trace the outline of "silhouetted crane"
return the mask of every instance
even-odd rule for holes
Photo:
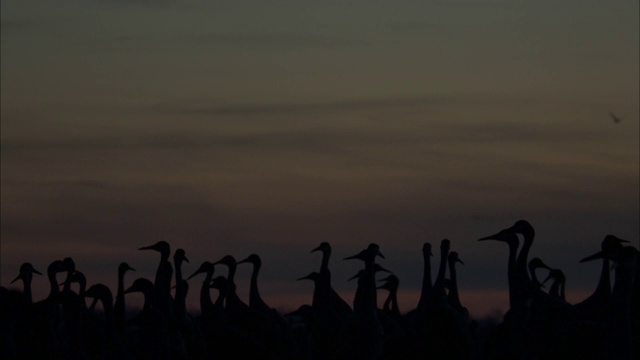
[[[399,308],[397,297],[397,293],[399,285],[399,280],[397,276],[393,274],[391,274],[386,277],[378,281],[383,281],[382,285],[378,286],[378,289],[386,289],[389,293],[383,305],[382,310],[395,318],[400,318],[401,314]]]
[[[495,234],[481,238],[478,241],[494,240],[506,243],[509,248],[507,270],[510,309],[517,307],[518,295],[516,291],[519,285],[517,283],[516,259],[519,242],[517,235],[513,232],[507,229],[505,229]]]
[[[124,290],[124,277],[127,271],[134,271],[136,270],[127,264],[129,263],[123,262],[118,265],[117,290],[116,295],[115,302],[113,306],[114,314],[114,320],[117,328],[120,334],[124,333],[125,326],[126,306]],[[98,296],[94,296],[95,298],[99,298]]]
[[[609,315],[611,302],[611,294],[612,290],[610,276],[610,256],[623,246],[623,243],[628,243],[628,241],[620,239],[613,235],[606,235],[601,244],[601,251],[593,255],[583,258],[580,263],[601,259],[601,271],[598,283],[594,293],[584,300],[573,306],[590,320],[599,321],[605,321]]]
[[[201,287],[199,297],[201,314],[204,319],[209,319],[213,312],[213,301],[211,300],[210,291],[209,291],[212,279],[214,274],[215,266],[210,262],[204,261],[196,271],[186,279],[189,280],[197,275],[202,273],[206,274]]]
[[[170,251],[170,245],[164,241],[159,241],[156,244],[139,248],[138,250],[153,250],[160,253],[160,259],[156,273],[154,284],[155,288],[155,292],[153,296],[154,302],[153,306],[163,313],[166,318],[168,319],[172,317],[171,281],[173,276],[173,267],[169,261]]]
[[[21,279],[23,283],[23,295],[25,299],[28,304],[33,304],[32,289],[31,283],[32,283],[33,274],[44,275],[35,269],[31,263],[23,263],[20,268],[19,274],[16,278],[11,281],[11,284]]]
[[[175,278],[175,294],[173,304],[173,311],[176,321],[179,326],[184,326],[184,322],[187,320],[186,307],[186,300],[188,288],[188,284],[182,275],[182,262],[189,262],[184,249],[179,248],[175,251],[174,256]]]
[[[226,255],[220,260],[214,263],[214,265],[222,264],[228,267],[228,274],[226,278],[226,284],[227,288],[226,293],[225,310],[234,316],[240,315],[241,316],[245,316],[249,310],[249,306],[242,301],[238,296],[236,292],[235,275],[237,267],[237,263],[234,257],[230,255]]]
[[[454,310],[458,312],[465,322],[469,322],[470,319],[468,310],[464,307],[462,305],[460,301],[459,296],[457,281],[457,274],[455,264],[458,263],[464,265],[464,263],[459,257],[458,253],[454,251],[449,253],[448,257],[449,275],[450,273],[449,281],[449,291],[447,297],[447,302]]]
[[[331,284],[331,274],[329,268],[329,262],[332,250],[330,244],[327,242],[323,242],[317,247],[310,252],[322,251],[322,260],[319,272],[319,283],[318,283],[320,295],[328,297],[330,305],[337,316],[344,322],[352,315],[352,310],[348,303],[340,297],[340,296],[333,288]]]
[[[634,336],[637,334],[632,327],[633,323],[631,317],[633,310],[633,305],[638,306],[638,304],[633,304],[634,286],[634,282],[638,283],[636,277],[638,270],[638,259],[639,255],[638,250],[630,246],[616,248],[612,253],[608,255],[614,263],[615,269],[615,279],[612,291],[612,325],[609,335],[609,352],[615,358],[628,360],[635,359],[635,353],[634,346],[638,344],[638,338]]]
[[[260,257],[256,254],[250,254],[247,258],[243,260],[238,262],[237,264],[247,263],[252,264],[253,267],[250,280],[249,303],[249,307],[256,311],[263,313],[269,313],[273,311],[263,300],[259,292],[257,280],[262,263]]]
[[[122,340],[121,333],[117,327],[115,316],[112,293],[108,287],[102,284],[94,284],[83,293],[83,296],[93,298],[102,303],[103,315],[102,322],[84,323],[83,333],[89,337],[92,342],[87,343],[91,358],[108,359],[133,359],[131,353],[126,349]]]
[[[377,244],[371,243],[366,249],[355,255],[345,258],[345,260],[352,259],[358,259],[363,261],[365,266],[361,273],[357,274],[358,280],[358,285],[356,291],[353,308],[354,314],[352,327],[355,337],[352,342],[356,349],[357,356],[363,359],[376,359],[381,356],[384,345],[384,334],[383,329],[378,317],[377,298],[375,273],[378,268],[376,268],[375,259],[378,256],[384,258]]]
[[[543,282],[543,284],[551,280],[551,285],[550,285],[548,294],[563,301],[566,301],[565,292],[565,286],[566,278],[563,272],[559,269],[551,269],[547,277]]]
[[[417,308],[419,312],[423,311],[427,303],[428,299],[432,292],[433,286],[431,276],[431,265],[430,258],[433,256],[432,251],[432,246],[429,242],[425,242],[422,247],[423,263],[423,275],[421,288],[421,292]]]
[[[156,302],[155,298],[158,287],[148,279],[142,278],[137,278],[123,293],[127,294],[139,292],[143,294],[143,308],[135,317],[130,320],[125,336],[129,346],[133,349],[134,357],[140,359],[144,358],[151,359],[169,359],[171,356],[171,349],[169,337],[168,320],[163,311],[155,306]]]
[[[552,269],[544,263],[540,258],[535,257],[530,260],[528,266],[534,291],[541,291],[542,286],[542,282],[538,279],[536,270],[542,268],[549,270]]]

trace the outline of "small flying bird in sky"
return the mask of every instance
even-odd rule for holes
[[[609,113],[609,114],[615,124],[619,124],[620,123],[622,119],[616,116],[614,113],[610,112]]]

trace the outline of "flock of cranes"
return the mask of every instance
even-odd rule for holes
[[[261,260],[255,253],[240,262],[228,255],[216,262],[204,261],[193,274],[185,278],[181,266],[187,259],[184,249],[175,250],[172,263],[169,243],[163,241],[139,249],[159,252],[159,261],[154,281],[140,277],[129,283],[124,276],[134,269],[126,263],[119,264],[115,297],[109,287],[98,283],[87,287],[87,280],[71,258],[51,262],[46,272],[50,285],[49,295],[43,300],[32,302],[32,278],[41,273],[28,263],[22,265],[14,281],[22,280],[22,292],[1,287],[1,356],[5,359],[378,359],[635,359],[640,339],[640,304],[638,251],[613,235],[607,235],[602,242],[600,251],[582,261],[600,260],[602,264],[600,280],[593,294],[578,304],[568,304],[564,294],[565,277],[561,270],[549,268],[541,259],[528,257],[534,238],[534,229],[526,220],[520,220],[510,227],[478,241],[502,241],[508,245],[507,276],[509,291],[509,309],[501,323],[483,327],[470,318],[458,295],[456,264],[463,262],[447,238],[440,242],[437,271],[432,281],[432,245],[426,242],[422,249],[424,268],[420,297],[415,309],[403,314],[398,307],[397,293],[400,285],[399,278],[376,262],[384,256],[377,243],[344,260],[362,262],[363,268],[351,279],[358,280],[355,296],[350,305],[333,289],[330,268],[331,246],[325,242],[311,251],[323,253],[319,270],[298,279],[314,283],[312,303],[287,314],[281,314],[267,305],[260,295],[258,282]],[[239,264],[252,265],[248,305],[237,295],[234,277]],[[200,312],[192,315],[187,312],[185,299],[195,278],[202,279],[199,291]],[[144,294],[144,303],[141,310],[127,308],[127,294],[137,292]],[[380,289],[389,293],[380,307],[376,296]],[[543,270],[548,276],[540,281]]]

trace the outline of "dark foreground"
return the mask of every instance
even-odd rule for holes
[[[196,272],[187,278],[183,277],[181,266],[187,260],[185,250],[177,249],[170,263],[170,245],[163,241],[139,249],[158,251],[160,259],[154,280],[139,278],[132,282],[125,281],[125,273],[133,270],[126,262],[119,265],[116,293],[101,283],[87,286],[87,280],[71,258],[53,261],[46,269],[51,288],[48,298],[34,303],[31,294],[31,281],[34,275],[43,275],[28,263],[23,264],[16,279],[23,282],[22,292],[0,288],[1,323],[0,356],[4,359],[422,359],[636,359],[640,339],[640,281],[638,277],[638,251],[613,235],[605,236],[600,251],[582,261],[601,261],[602,271],[598,286],[592,295],[580,303],[568,304],[564,297],[564,275],[561,270],[548,268],[539,258],[529,259],[528,254],[533,244],[534,230],[528,222],[521,220],[510,227],[479,240],[501,241],[509,246],[505,256],[510,308],[501,322],[472,320],[458,297],[456,263],[463,263],[447,239],[441,241],[434,281],[431,275],[431,244],[423,245],[424,270],[421,296],[416,308],[402,315],[398,309],[397,300],[398,278],[375,261],[383,255],[376,243],[346,259],[361,261],[364,267],[354,277],[357,281],[356,295],[352,302],[346,303],[332,288],[329,266],[331,247],[327,242],[312,250],[323,253],[319,270],[301,278],[315,283],[312,303],[287,314],[281,314],[264,303],[258,291],[258,276],[261,265],[260,257],[254,254],[239,262],[229,255],[214,263],[204,262]],[[237,264],[253,265],[249,304],[237,297],[234,279]],[[190,279],[201,278],[199,314],[188,314],[185,304]],[[144,293],[144,307],[140,310],[126,308],[126,293]],[[389,292],[386,301],[380,307],[375,296],[380,289]],[[221,266],[226,268],[226,276],[214,276]],[[58,274],[65,278],[59,285]]]

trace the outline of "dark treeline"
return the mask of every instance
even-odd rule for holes
[[[70,258],[53,261],[46,270],[51,290],[44,300],[33,303],[31,286],[33,275],[44,275],[28,263],[22,265],[15,280],[24,283],[22,292],[1,288],[1,359],[395,359],[635,359],[640,339],[640,282],[637,278],[638,251],[613,235],[606,235],[599,252],[581,261],[601,261],[601,276],[593,294],[578,304],[568,304],[564,294],[565,277],[561,270],[549,268],[540,258],[527,258],[534,240],[534,228],[526,221],[520,220],[512,226],[478,241],[492,240],[506,243],[509,247],[505,257],[510,307],[501,322],[486,323],[473,320],[459,299],[456,264],[463,262],[446,238],[433,256],[430,242],[423,245],[424,270],[420,298],[414,309],[403,314],[399,310],[397,297],[400,279],[375,261],[385,256],[377,244],[343,260],[362,262],[362,269],[351,278],[358,281],[355,296],[350,304],[332,288],[330,267],[331,247],[326,242],[311,251],[323,254],[319,269],[298,280],[314,282],[313,302],[284,315],[268,306],[260,296],[257,282],[262,259],[254,253],[240,262],[228,255],[215,262],[204,261],[190,277],[182,273],[182,263],[188,261],[184,249],[178,249],[171,255],[170,245],[163,241],[139,249],[159,252],[159,260],[155,279],[138,278],[132,281],[124,276],[133,269],[125,262],[118,266],[116,292],[102,284],[89,284]],[[237,264],[252,265],[248,305],[238,297],[234,280]],[[200,313],[190,315],[186,310],[185,299],[190,288],[199,292]],[[127,308],[127,295],[136,292],[144,294],[142,310]],[[382,305],[377,303],[377,291],[389,293]]]

